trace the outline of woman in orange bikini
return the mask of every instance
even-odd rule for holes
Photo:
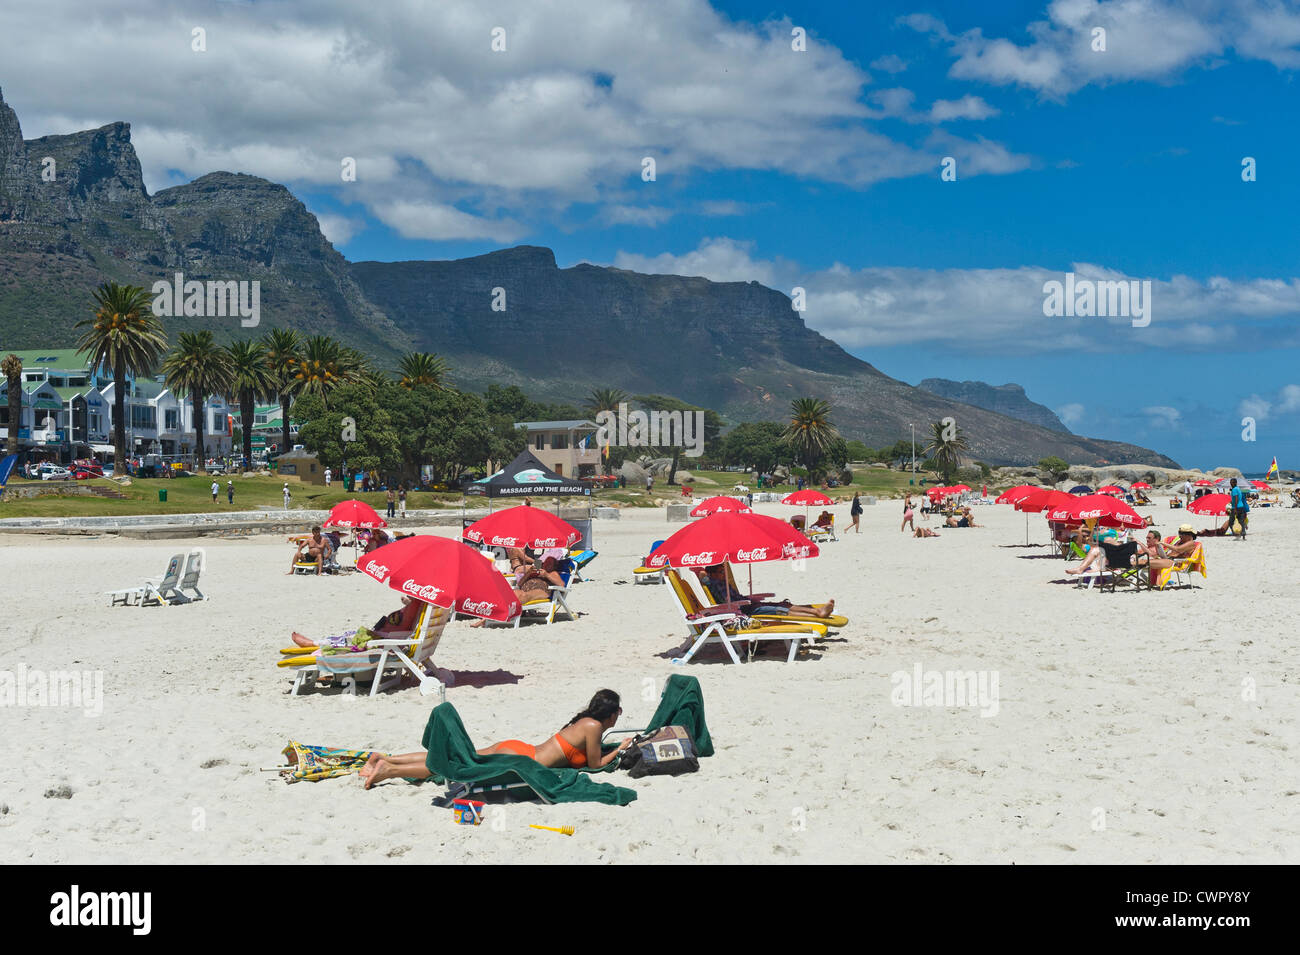
[[[607,754],[602,754],[601,739],[604,732],[613,728],[621,712],[619,695],[612,690],[604,689],[597,692],[586,709],[579,713],[557,733],[535,746],[516,740],[506,740],[477,751],[478,755],[525,755],[546,767],[603,767],[617,757],[633,741],[628,739]],[[382,781],[396,777],[423,779],[432,775],[426,764],[426,751],[392,756],[374,753],[359,773],[367,789]]]

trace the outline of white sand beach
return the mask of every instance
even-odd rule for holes
[[[54,705],[5,708],[7,758],[0,769],[0,861],[41,863],[554,862],[1285,863],[1300,860],[1300,786],[1293,779],[1300,738],[1300,679],[1292,645],[1300,609],[1292,551],[1300,534],[1300,509],[1255,510],[1249,540],[1208,539],[1208,577],[1189,590],[1105,593],[1077,589],[1043,547],[1025,548],[1025,516],[1005,506],[977,507],[979,526],[920,541],[899,533],[900,503],[867,506],[861,535],[843,534],[800,572],[783,563],[753,565],[755,587],[807,602],[833,597],[851,624],[789,666],[778,653],[736,666],[717,651],[682,668],[669,660],[686,630],[667,587],[633,585],[631,571],[652,542],[674,531],[661,510],[630,510],[595,525],[596,560],[569,600],[581,619],[516,630],[449,625],[435,661],[459,675],[447,694],[478,746],[511,737],[537,742],[556,732],[602,686],[622,693],[625,724],[644,726],[667,676],[680,671],[699,677],[717,752],[692,776],[636,780],[605,776],[637,790],[638,800],[623,808],[594,804],[489,806],[484,826],[464,827],[429,802],[443,787],[394,780],[366,792],[356,776],[287,785],[273,772],[287,740],[398,752],[416,750],[434,698],[406,688],[371,698],[324,692],[290,697],[291,675],[274,665],[292,630],[323,636],[368,623],[398,605],[398,594],[364,576],[285,577],[290,550],[281,535],[194,541],[0,535],[0,671],[102,670],[102,714]],[[102,592],[140,582],[193,542],[207,548],[206,602],[163,608],[110,607]],[[983,716],[979,707],[896,706],[891,673],[924,670],[986,671],[997,676],[997,711]],[[1151,512],[1167,534],[1188,518],[1198,529],[1215,521],[1169,510],[1161,498]],[[573,837],[527,828],[530,823],[575,826]],[[1031,539],[1046,542],[1045,521],[1030,516]],[[760,504],[759,510],[785,519],[793,509]]]

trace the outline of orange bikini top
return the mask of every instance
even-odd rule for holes
[[[587,757],[585,753],[574,746],[557,733],[555,739],[560,747],[563,754],[572,768],[581,768],[587,766]]]

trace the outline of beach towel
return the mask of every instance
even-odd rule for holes
[[[708,757],[714,755],[714,749],[705,719],[702,691],[697,678],[681,674],[675,674],[669,677],[659,705],[651,719],[647,732],[653,732],[667,726],[682,726],[690,733],[698,757]]]
[[[1156,586],[1160,589],[1164,589],[1176,570],[1180,572],[1190,574],[1194,572],[1199,572],[1203,578],[1208,577],[1203,545],[1198,545],[1190,556],[1176,562],[1174,567],[1160,569]]]
[[[615,763],[589,772],[566,768],[548,768],[525,756],[499,754],[487,756],[478,755],[453,704],[442,703],[431,711],[421,742],[427,751],[426,764],[435,783],[457,782],[471,784],[493,781],[504,775],[516,776],[540,796],[553,803],[587,801],[623,806],[635,800],[638,794],[631,789],[590,780],[590,773],[613,770]]]
[[[315,781],[356,772],[363,768],[373,751],[339,749],[303,744],[291,740],[282,752],[290,767],[279,772],[288,784],[304,780]]]

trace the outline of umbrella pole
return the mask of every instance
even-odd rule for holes
[[[1028,546],[1030,542],[1029,541],[1028,512],[1026,510],[1025,515],[1026,537],[1026,546]]]

